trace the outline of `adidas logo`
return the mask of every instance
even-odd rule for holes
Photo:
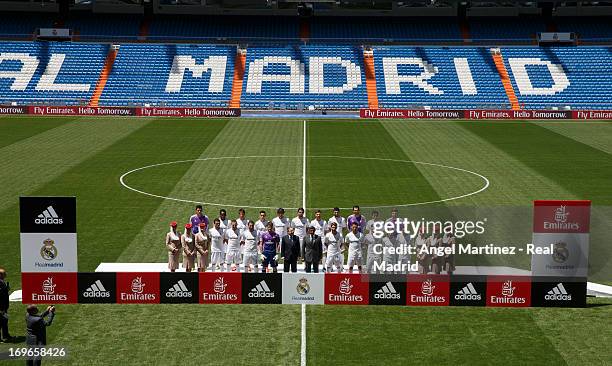
[[[271,291],[264,279],[259,284],[252,289],[251,290],[248,294],[248,297],[255,298],[259,298],[263,297],[272,298],[276,295],[273,291]]]
[[[472,283],[470,282],[464,287],[460,290],[459,290],[457,294],[454,295],[455,300],[480,300],[482,299],[481,295],[477,292]]]
[[[83,296],[89,298],[106,298],[110,297],[110,292],[106,290],[101,281],[97,280],[83,292]]]
[[[166,297],[176,298],[179,297],[191,297],[193,296],[192,291],[189,290],[184,283],[183,280],[180,280],[166,292]]]
[[[396,290],[393,285],[392,282],[389,281],[381,288],[374,294],[374,298],[377,299],[400,299],[400,295]]]
[[[63,224],[63,219],[58,216],[58,215],[52,206],[48,206],[46,210],[45,210],[34,220],[35,224]]]
[[[570,301],[572,299],[571,294],[568,293],[564,287],[562,283],[559,283],[549,291],[548,292],[545,296],[545,300]]]

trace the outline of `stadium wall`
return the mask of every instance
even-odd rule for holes
[[[538,111],[528,110],[447,110],[411,109],[361,109],[359,116],[366,119],[390,118],[397,119],[433,119],[474,120],[511,120],[515,119],[532,120],[612,120],[612,111],[592,110],[566,111],[556,111],[544,110]],[[50,116],[105,116],[146,117],[189,117],[216,118],[239,117],[243,114],[240,108],[204,108],[186,107],[182,108],[156,107],[141,107],[133,108],[111,107],[42,106],[0,106],[0,115],[27,115]],[[325,117],[325,115],[312,115],[319,117]],[[282,118],[292,115],[283,114]]]

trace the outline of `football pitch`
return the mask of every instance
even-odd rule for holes
[[[229,219],[237,216],[238,208],[245,206],[248,218],[255,219],[260,208],[267,210],[270,219],[276,207],[286,207],[289,218],[305,203],[309,219],[317,208],[328,218],[334,205],[342,208],[345,217],[354,203],[362,206],[366,215],[376,208],[385,219],[394,206],[407,215],[417,209],[456,210],[471,208],[499,213],[505,210],[529,214],[534,199],[591,199],[594,206],[589,281],[612,284],[612,244],[606,231],[612,222],[612,122],[551,121],[477,121],[185,119],[62,117],[58,118],[0,117],[0,266],[7,269],[12,289],[21,289],[18,200],[19,195],[77,196],[79,271],[94,271],[101,262],[165,262],[168,256],[163,242],[170,220],[186,223],[196,203],[204,203],[206,215],[215,216],[220,208],[227,208]],[[54,323],[49,329],[50,344],[68,347],[69,359],[44,363],[86,365],[217,365],[250,364],[300,365],[305,331],[305,358],[307,365],[438,365],[459,364],[608,365],[612,363],[612,299],[589,299],[585,309],[520,308],[348,306],[306,306],[304,327],[301,305],[59,305]],[[10,325],[13,335],[23,337],[25,306],[12,302]],[[517,258],[513,266],[528,268],[528,258]],[[483,263],[497,264],[494,258],[483,258]],[[0,353],[12,345],[0,344]]]

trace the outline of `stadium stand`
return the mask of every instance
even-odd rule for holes
[[[461,39],[461,35],[457,20],[452,18],[446,19],[442,18],[434,24],[429,20],[421,18],[403,18],[371,17],[366,19],[345,17],[314,17],[311,22],[311,39],[354,39],[361,40],[382,39],[399,41],[404,40],[456,40]]]
[[[100,39],[104,37],[110,39],[116,38],[125,39],[136,39],[139,33],[139,26],[142,20],[142,16],[130,15],[110,15],[100,16],[77,14],[79,15],[72,15],[63,21],[63,26],[71,29],[81,38],[91,38]]]
[[[380,108],[415,108],[425,106],[437,109],[502,108],[507,108],[508,101],[489,50],[485,48],[442,47],[432,48],[395,46],[382,47],[373,47],[376,75],[376,83]]]
[[[0,42],[0,103],[4,105],[50,104],[55,105],[240,107],[247,109],[295,109],[354,110],[362,108],[502,109],[612,109],[612,48],[604,46],[559,46],[549,47],[523,46],[495,48],[490,47],[378,45],[372,46],[318,43],[302,44],[280,41],[276,45],[244,44],[242,53],[237,57],[237,44],[188,44],[122,43],[117,54],[109,44],[68,42],[13,42]]]
[[[305,107],[313,106],[318,109],[358,109],[367,107],[367,97],[364,80],[362,75],[363,67],[363,57],[360,48],[349,46],[307,45],[308,46],[262,47],[256,47],[247,49],[247,74],[242,93],[242,108],[254,108],[301,109]],[[345,68],[337,63],[349,61],[356,66],[353,73],[347,73]],[[285,76],[262,77],[262,70],[264,74],[282,74],[291,76]],[[324,76],[320,79],[315,77],[317,73]]]
[[[299,23],[297,17],[257,17],[229,16],[217,17],[213,16],[191,17],[176,17],[163,16],[155,19],[151,24],[149,35],[149,39],[174,39],[183,40],[222,39],[276,39],[298,39]]]
[[[104,65],[109,46],[104,44],[90,44],[47,42],[0,42],[0,104],[38,104],[75,105],[87,103],[91,97],[96,82]]]
[[[44,14],[4,13],[0,13],[0,36],[7,38],[15,37],[16,38],[31,38],[37,28],[52,27],[54,23],[54,15],[48,14]]]
[[[556,30],[560,32],[573,32],[577,33],[581,40],[610,40],[612,36],[612,22],[609,21],[609,17],[604,19],[592,17],[585,18],[555,18]]]
[[[554,107],[570,106],[574,109],[610,109],[612,105],[612,47],[577,47],[510,47],[502,48],[502,53],[507,67],[511,74],[511,80],[520,102],[528,109],[547,109]]]
[[[120,49],[104,90],[100,98],[100,105],[111,106],[142,105],[189,106],[194,105],[203,106],[226,107],[230,97],[236,47],[219,45],[189,45],[177,44],[173,45],[151,44],[123,44]]]
[[[472,39],[479,40],[484,40],[509,41],[518,40],[535,39],[537,33],[547,31],[545,23],[539,18],[486,18],[476,17],[469,19],[470,33]]]

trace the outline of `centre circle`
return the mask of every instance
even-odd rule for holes
[[[266,174],[258,164],[264,166],[270,162],[281,163],[289,168],[295,163],[301,167],[303,156],[268,156],[250,155],[245,156],[211,157],[195,159],[173,161],[148,165],[133,169],[120,176],[120,184],[125,188],[143,195],[168,200],[187,203],[236,208],[274,208],[282,206],[282,202],[272,206],[248,204],[240,204],[239,199],[233,202],[230,198],[229,202],[216,202],[206,199],[195,199],[191,197],[184,198],[158,194],[148,191],[144,188],[137,187],[126,182],[128,177],[138,175],[134,173],[158,168],[190,163],[205,162],[217,164],[232,170],[232,161],[247,159],[254,162],[251,169],[246,171],[236,171],[234,182],[216,182],[220,184],[228,184],[228,189],[214,194],[218,197],[222,196],[231,197],[235,195],[242,196],[250,192],[233,192],[240,190],[231,188],[232,183],[236,184],[239,179],[244,179],[247,185],[254,175]],[[383,202],[379,205],[361,206],[363,209],[401,207],[425,205],[446,202],[461,199],[481,193],[489,187],[490,183],[487,177],[476,172],[461,168],[435,163],[399,159],[385,158],[323,155],[319,156],[314,156],[308,156],[308,160],[327,159],[373,161],[402,164],[412,164],[464,173],[477,178],[483,183],[478,189],[449,197],[417,202]],[[300,187],[290,193],[295,195],[294,202],[301,202],[303,177],[301,168],[284,175],[274,172],[270,178],[274,179],[275,185],[266,189],[272,195],[277,194],[282,195],[283,187]],[[202,175],[211,179],[221,178],[217,177],[214,170],[210,169],[209,176],[205,171]],[[342,189],[341,182],[332,182],[337,185],[334,189]],[[297,207],[284,207],[288,209],[297,209]],[[341,209],[349,209],[352,207],[341,207]],[[194,181],[193,185],[200,184]],[[205,181],[200,183],[205,186]],[[360,179],[359,175],[355,179]]]

